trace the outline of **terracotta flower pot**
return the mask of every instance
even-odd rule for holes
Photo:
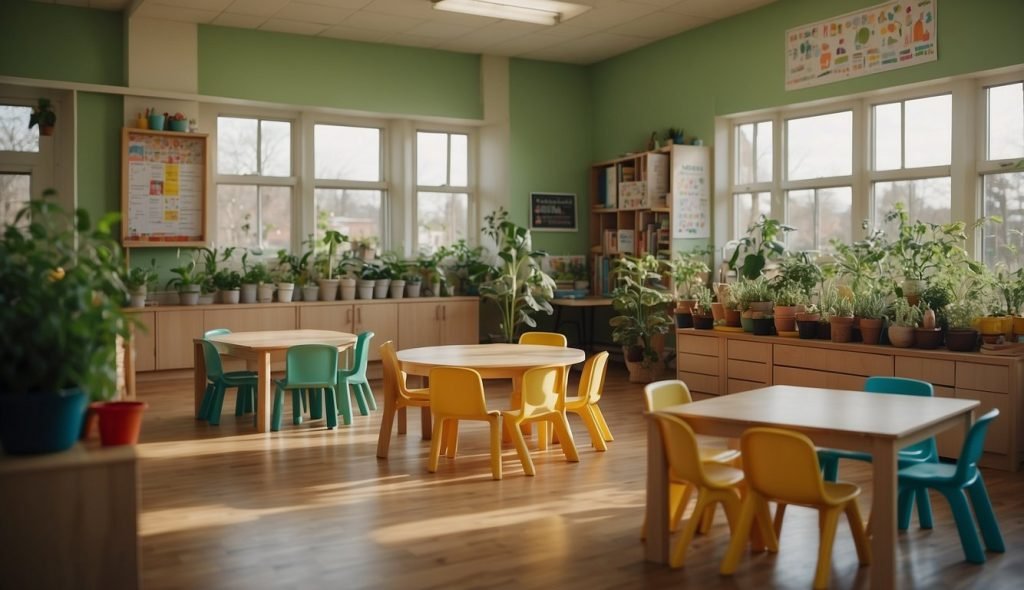
[[[978,335],[978,331],[971,329],[951,329],[946,331],[945,340],[946,348],[951,351],[968,352],[973,351],[977,343]]]
[[[914,343],[914,328],[907,326],[890,326],[887,331],[891,344],[896,347],[904,348],[912,346]]]
[[[115,446],[137,444],[144,410],[147,406],[144,402],[121,401],[97,404],[95,410],[99,417],[99,424],[100,436],[103,446]]]
[[[692,313],[692,310],[697,300],[691,299],[682,299],[677,301],[677,308],[676,306],[677,313]]]
[[[795,326],[797,306],[775,306],[774,311],[775,323],[775,327],[778,332],[791,332],[795,330]]]
[[[831,329],[831,341],[841,343],[850,342],[852,338],[853,325],[854,317],[849,317],[835,316],[830,319]]]
[[[711,309],[713,320],[717,322],[724,319],[725,308],[723,303],[715,302],[711,304]]]
[[[915,347],[923,349],[934,349],[939,347],[942,343],[942,333],[941,328],[915,328]]]
[[[761,302],[750,302],[750,310],[756,312],[771,313],[774,307],[774,302],[770,301],[765,301]]]
[[[724,317],[726,326],[735,327],[739,327],[741,324],[741,312],[737,309],[726,308],[724,311]]]
[[[860,318],[860,330],[863,344],[878,345],[884,322],[882,319]]]

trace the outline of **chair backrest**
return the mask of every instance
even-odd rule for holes
[[[578,391],[578,397],[585,398],[592,404],[597,403],[600,399],[603,391],[609,354],[607,351],[603,351],[589,358],[584,365],[579,384]]]
[[[207,339],[213,336],[223,335],[231,333],[231,330],[226,328],[220,328],[216,329],[212,329],[205,332],[203,338]]]
[[[555,411],[558,407],[559,396],[558,388],[562,372],[560,366],[546,366],[529,369],[523,374],[521,396],[523,417]]]
[[[406,382],[406,372],[399,370],[400,364],[392,341],[388,340],[379,347],[382,361],[382,366],[384,373],[390,377],[394,385],[397,395],[408,400],[409,398]]]
[[[680,380],[672,379],[653,382],[644,387],[646,410],[649,412],[654,412],[669,406],[686,404],[692,402],[692,397],[686,384]]]
[[[209,380],[218,380],[223,374],[223,368],[220,354],[212,342],[204,339],[202,342],[206,375]]]
[[[926,397],[934,397],[934,389],[931,383],[915,379],[883,376],[872,376],[865,381],[864,392],[908,395]],[[937,459],[938,453],[935,438],[932,437],[901,449],[904,452],[918,453],[922,459]]]
[[[357,336],[357,341],[355,346],[353,368],[354,376],[365,376],[368,360],[369,348],[370,340],[376,335],[371,331],[364,331]]]
[[[666,454],[673,479],[690,482],[699,486],[705,486],[705,477],[695,434],[690,426],[683,420],[673,415],[660,413],[652,413],[658,422],[662,435]]]
[[[453,367],[435,367],[429,373],[430,406],[432,413],[448,416],[461,417],[478,417],[486,414],[487,410],[483,384],[480,374],[473,369]]]
[[[741,451],[743,458],[743,468],[748,485],[764,496],[788,503],[818,505],[823,503],[825,498],[823,482],[815,447],[811,440],[801,433],[782,429],[757,427],[746,430],[741,437]]]
[[[989,425],[999,414],[999,410],[994,408],[982,416],[974,423],[965,437],[962,449],[957,463],[957,467],[954,477],[955,481],[961,484],[966,484],[974,475],[977,469],[977,463],[983,453],[984,442]]]
[[[535,332],[526,332],[521,335],[518,342],[520,344],[542,345],[563,347],[567,347],[567,339],[563,334],[559,333],[533,331]]]
[[[286,356],[286,384],[291,388],[334,386],[337,379],[338,351],[337,346],[326,344],[308,344],[289,347]]]

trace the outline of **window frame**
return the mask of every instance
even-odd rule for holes
[[[457,194],[467,194],[467,216],[466,239],[471,246],[478,243],[477,237],[478,233],[477,212],[479,195],[476,172],[477,166],[477,150],[475,129],[451,125],[440,125],[432,123],[414,122],[409,139],[411,146],[410,211],[411,218],[410,229],[411,233],[409,244],[415,255],[419,249],[419,221],[418,216],[419,194],[423,192]],[[446,178],[449,182],[440,186],[420,185],[418,175],[418,133],[439,133],[448,135],[447,147],[448,151]],[[467,186],[454,186],[450,185],[451,175],[451,135],[465,135],[467,139]]]
[[[1024,71],[1017,71],[997,75],[978,78],[975,83],[973,113],[976,124],[975,140],[973,148],[973,174],[975,218],[981,217],[984,213],[984,189],[986,176],[1014,172],[1024,173],[1024,170],[1010,170],[1016,163],[1024,160],[1024,154],[1016,158],[988,159],[989,127],[989,114],[987,96],[987,90],[992,87],[1019,83],[1024,85]],[[975,258],[986,264],[990,263],[984,259],[984,247],[985,229],[974,232],[974,248]]]

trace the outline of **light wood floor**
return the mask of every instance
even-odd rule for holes
[[[613,365],[601,405],[616,439],[605,454],[593,451],[583,425],[571,418],[582,462],[566,464],[559,449],[533,453],[538,475],[525,477],[511,447],[505,448],[504,481],[490,480],[485,424],[462,426],[458,459],[443,459],[436,475],[425,471],[429,442],[420,441],[418,415],[410,414],[409,435],[395,437],[388,462],[374,457],[380,412],[356,419],[353,425],[328,432],[320,421],[291,427],[269,436],[254,435],[250,419],[233,417],[233,394],[229,394],[221,426],[212,427],[192,419],[191,381],[183,378],[140,382],[139,397],[149,403],[140,446],[142,503],[140,534],[144,589],[294,588],[314,584],[334,588],[514,588],[518,589],[685,588],[810,588],[817,551],[817,519],[813,511],[793,507],[788,513],[778,555],[747,555],[733,579],[716,573],[728,541],[728,530],[721,512],[710,535],[696,537],[684,568],[677,570],[644,562],[639,533],[643,512],[645,473],[645,435],[640,387],[626,383],[624,372]],[[991,554],[983,567],[965,563],[947,503],[934,494],[935,528],[930,531],[914,528],[899,537],[902,588],[1020,588],[1024,586],[1024,475],[987,470],[984,474],[1008,546],[1007,554]],[[832,578],[833,588],[868,588],[868,569],[858,567],[850,534],[843,520],[837,535]],[[840,475],[865,487],[861,502],[866,512],[870,497],[869,470],[844,462]],[[499,382],[488,382],[488,401],[496,408],[506,403],[509,387]]]

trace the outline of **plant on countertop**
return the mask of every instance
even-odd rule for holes
[[[501,313],[500,329],[505,342],[515,342],[517,329],[521,324],[533,328],[537,325],[533,316],[539,312],[551,315],[554,310],[549,302],[553,297],[556,282],[542,270],[541,260],[547,256],[546,252],[533,250],[531,231],[508,220],[508,213],[502,208],[484,217],[486,224],[482,231],[485,236],[493,241],[497,248],[498,266],[484,274],[487,280],[480,285],[480,295],[485,299],[495,301]]]
[[[923,315],[921,308],[915,305],[911,305],[905,298],[900,297],[895,300],[892,306],[892,324],[899,327],[917,327],[920,323]]]
[[[710,273],[710,269],[706,261],[708,257],[712,252],[710,247],[696,247],[689,251],[678,251],[670,264],[671,273],[677,299],[682,300],[693,299],[694,292],[703,285],[703,277],[706,273]]]
[[[156,269],[156,260],[152,258],[149,267],[133,267],[127,274],[124,280],[125,286],[132,292],[136,292],[156,282],[158,278],[158,273]]]
[[[898,265],[902,279],[914,281],[925,280],[934,272],[953,266],[966,265],[975,273],[982,273],[982,265],[970,257],[965,250],[967,224],[961,221],[947,224],[936,224],[918,220],[910,222],[908,213],[902,203],[898,202],[884,218],[887,223],[897,222],[897,236],[890,242],[889,249],[894,263]],[[984,218],[973,222],[972,229],[977,228],[985,222]]]
[[[806,251],[801,253],[788,255],[780,261],[778,274],[773,281],[777,292],[785,288],[790,287],[797,289],[802,296],[803,301],[810,301],[815,288],[824,280],[825,274],[820,266],[811,260],[810,256]]]
[[[891,289],[895,286],[887,272],[888,257],[890,248],[883,230],[869,230],[868,222],[864,221],[861,226],[862,230],[869,233],[867,237],[851,244],[847,244],[837,239],[832,239],[830,243],[835,252],[832,265],[836,274],[845,281],[854,293],[863,290],[867,284],[876,284],[882,289]]]
[[[389,278],[396,279],[403,279],[409,267],[408,263],[401,259],[397,253],[393,252],[386,252],[381,258],[385,267],[388,269],[389,274]]]
[[[211,280],[215,288],[222,291],[230,291],[239,289],[243,281],[240,273],[235,270],[224,268],[218,270]]]
[[[695,315],[701,315],[706,316],[711,315],[711,310],[713,299],[713,294],[711,290],[704,286],[700,286],[694,291],[693,295],[695,302],[693,309]]]
[[[311,250],[304,252],[302,256],[291,254],[282,249],[277,251],[277,267],[279,275],[283,276],[287,275],[291,280],[280,282],[292,282],[301,287],[309,281],[309,261],[313,254]]]
[[[728,263],[729,268],[737,272],[738,277],[749,279],[754,279],[761,275],[766,266],[775,259],[783,256],[785,249],[784,243],[778,239],[785,234],[796,229],[777,220],[769,218],[763,214],[747,229],[747,235],[739,239],[737,246]]]
[[[198,263],[199,253],[194,251],[185,262],[177,267],[171,268],[170,272],[177,276],[169,280],[166,286],[179,291],[183,291],[192,290],[191,287],[196,286],[202,287],[205,282],[205,277],[202,272],[197,270],[199,265]],[[180,259],[180,250],[177,257]]]
[[[218,288],[215,284],[214,279],[220,271],[220,264],[229,261],[235,249],[234,247],[226,247],[221,253],[216,247],[212,248],[203,247],[198,250],[203,259],[203,275],[205,282],[203,289],[206,292],[211,292]]]
[[[495,274],[492,266],[484,261],[484,250],[483,246],[470,247],[465,239],[460,239],[453,245],[443,249],[449,283],[456,287],[462,294],[474,294],[480,285],[495,278]],[[486,235],[490,228],[485,228],[482,230]],[[497,226],[496,220],[493,225]]]
[[[248,251],[242,256],[242,265],[243,269],[242,276],[242,280],[243,284],[268,284],[272,282],[272,278],[266,263],[262,262],[258,262],[250,267],[248,264]]]
[[[325,232],[322,242],[328,249],[327,257],[322,261],[320,273],[322,278],[329,280],[333,280],[335,267],[335,257],[337,252],[341,245],[349,241],[349,237],[335,230],[329,230]]]
[[[776,306],[791,307],[808,301],[808,297],[804,293],[799,285],[791,283],[784,283],[780,286],[776,283],[772,289],[771,299]]]
[[[654,336],[668,333],[674,323],[668,314],[665,305],[673,299],[659,282],[665,264],[649,254],[641,258],[626,256],[617,261],[613,273],[616,283],[612,296],[614,310],[619,314],[610,319],[613,340],[625,347],[628,360],[641,362],[646,368],[659,360],[657,351],[653,348],[652,341]]]
[[[889,303],[886,293],[878,289],[873,288],[869,288],[854,294],[853,311],[855,316],[868,319],[882,319],[887,315],[889,308]]]

